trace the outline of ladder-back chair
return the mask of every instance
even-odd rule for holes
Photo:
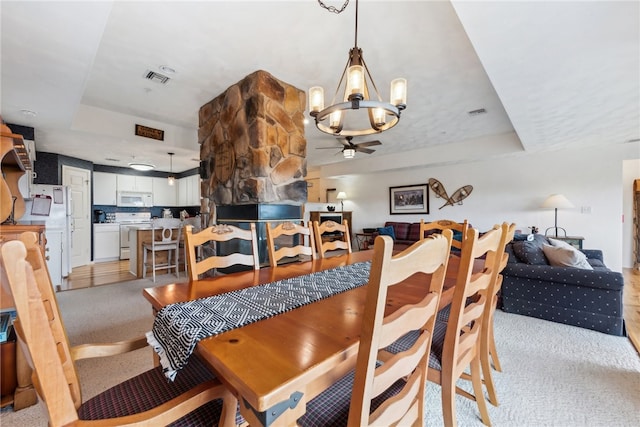
[[[325,221],[321,223],[317,221],[313,221],[313,226],[317,248],[320,258],[325,258],[328,251],[333,251],[342,249],[347,251],[347,253],[352,253],[351,240],[347,219],[345,219],[341,225],[333,221]]]
[[[311,225],[306,226],[287,221],[278,224],[272,228],[271,223],[266,222],[268,252],[269,252],[270,267],[276,267],[279,260],[299,256],[308,256],[312,259],[316,259],[314,235]],[[290,236],[299,239],[293,246],[279,246],[277,239],[283,236]],[[308,245],[304,243],[308,240]]]
[[[187,259],[189,275],[190,280],[198,280],[199,275],[204,273],[212,269],[225,268],[236,265],[244,265],[253,267],[257,271],[260,267],[255,223],[251,222],[249,230],[225,224],[214,225],[204,229],[197,233],[193,233],[193,227],[190,225],[185,226],[185,243],[187,247]],[[251,248],[251,254],[240,253],[238,252],[227,255],[220,255],[206,256],[204,253],[202,259],[198,261],[196,257],[196,248],[208,242],[228,242],[235,239],[248,241]],[[219,250],[218,246],[215,250]]]
[[[426,223],[421,218],[420,225],[420,238],[422,239],[429,235],[425,233],[440,232],[447,229],[454,231],[454,238],[452,241],[452,247],[458,250],[461,250],[462,242],[466,237],[467,230],[469,229],[469,225],[466,219],[462,223],[444,219]],[[459,240],[455,238],[459,236]]]
[[[0,245],[0,266],[1,282],[13,296],[17,317],[14,326],[21,346],[33,371],[34,386],[47,408],[50,426],[72,425],[76,426],[93,425],[115,426],[120,425],[142,426],[157,425],[166,425],[177,420],[188,425],[213,425],[219,418],[231,423],[243,422],[236,419],[237,400],[211,373],[209,369],[196,358],[192,358],[185,369],[190,369],[185,375],[181,372],[174,382],[167,381],[161,367],[154,368],[115,386],[83,403],[75,361],[83,358],[111,356],[147,346],[145,337],[109,344],[87,344],[74,347],[70,346],[44,259],[38,247],[36,233],[24,233],[19,240],[10,241]]]
[[[297,420],[300,427],[317,426],[383,426],[400,425],[422,426],[424,421],[425,391],[427,376],[427,367],[433,332],[449,259],[451,232],[447,231],[440,235],[420,241],[393,257],[393,240],[388,236],[376,236],[364,310],[355,371],[345,376],[309,402],[304,416]],[[431,275],[430,283],[425,275],[424,295],[419,302],[409,303],[386,315],[388,289],[416,274]],[[381,364],[383,349],[408,332],[418,330],[413,344],[403,352],[388,358]]]

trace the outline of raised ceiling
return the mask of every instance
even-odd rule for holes
[[[124,166],[133,159],[155,163],[159,170],[169,171],[169,152],[176,152],[172,166],[177,172],[196,167],[200,149],[197,143],[198,111],[201,106],[253,71],[261,69],[303,90],[315,85],[324,86],[327,97],[332,96],[354,40],[354,0],[342,14],[330,13],[311,0],[283,1],[107,2],[9,1],[1,2],[1,112],[5,121],[35,127],[37,150],[63,154],[107,165]],[[508,149],[515,152],[549,150],[559,147],[620,144],[640,137],[640,8],[638,2],[550,2],[362,1],[360,7],[358,42],[382,96],[388,98],[389,82],[396,77],[406,77],[409,84],[408,106],[396,128],[371,138],[383,141],[374,154],[357,154],[384,162],[385,156],[454,144],[456,149],[489,147],[492,140],[508,140]],[[345,161],[339,153],[338,142],[309,124],[306,131],[309,167]],[[134,123],[165,130],[164,142],[134,136]],[[148,70],[166,74],[170,79],[165,85],[144,78]],[[169,75],[158,67],[165,65],[177,70]],[[487,114],[469,115],[470,111],[484,108]],[[339,8],[345,2],[324,1]],[[337,150],[315,150],[335,144]],[[35,111],[35,117],[24,114],[22,110]]]

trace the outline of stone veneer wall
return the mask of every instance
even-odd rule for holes
[[[260,70],[249,75],[200,108],[198,141],[201,145],[200,156],[205,177],[202,181],[203,210],[215,213],[215,205],[237,205],[261,203],[305,203],[307,196],[306,177],[306,140],[304,134],[304,111],[306,103],[306,93],[275,78],[267,72]]]

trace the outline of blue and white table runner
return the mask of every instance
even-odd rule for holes
[[[178,371],[184,366],[200,340],[288,311],[363,285],[368,282],[371,263],[367,261],[260,285],[196,300],[167,305],[159,311],[155,318],[152,331],[147,333],[147,340],[158,354],[165,374],[169,379],[173,380]]]

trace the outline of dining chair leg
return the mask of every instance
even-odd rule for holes
[[[147,252],[146,248],[143,248],[143,254],[142,277],[145,278],[146,278],[147,263]]]
[[[482,351],[484,355],[480,357],[480,361],[482,370],[482,381],[484,382],[488,395],[489,401],[492,405],[497,407],[499,404],[497,397],[497,393],[493,379],[492,374],[491,364],[489,356],[489,348],[483,348]],[[489,343],[483,343],[483,347],[487,346]]]
[[[457,421],[455,404],[456,390],[455,384],[453,384],[449,381],[444,381],[441,385],[442,402],[443,418],[445,427],[453,427],[457,426]],[[443,379],[445,376],[443,374]]]
[[[152,252],[151,257],[152,255],[152,271],[153,281],[155,284],[156,280],[156,256],[155,252]]]
[[[489,329],[490,334],[489,343],[489,355],[494,369],[499,372],[502,372],[501,364],[500,363],[497,352],[494,333],[493,322],[493,315],[490,321],[491,325]]]
[[[474,357],[471,362],[471,366],[470,368],[475,399],[477,403],[480,413],[482,422],[487,426],[491,426],[488,410],[484,396],[482,384],[480,357]],[[455,388],[454,393],[455,395]]]

